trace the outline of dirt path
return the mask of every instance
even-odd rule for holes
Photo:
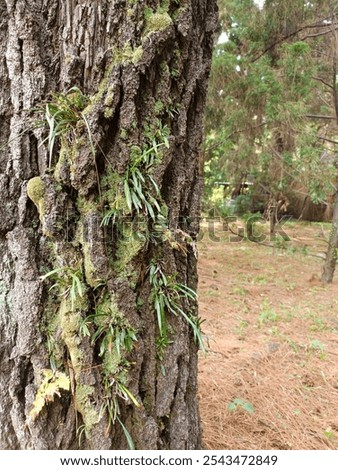
[[[287,232],[293,239],[289,243],[279,240],[276,244],[287,249],[268,248],[251,242],[228,243],[229,234],[222,232],[223,242],[211,241],[206,237],[200,242],[199,275],[200,315],[206,320],[203,329],[209,340],[209,352],[205,358],[201,356],[199,377],[201,414],[204,432],[204,445],[211,449],[338,449],[338,275],[332,286],[323,287],[319,281],[322,260],[305,252],[319,253],[325,249],[321,228],[316,224],[290,224]]]

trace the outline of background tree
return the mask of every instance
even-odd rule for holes
[[[1,414],[0,443],[1,449],[120,449],[135,446],[141,449],[191,449],[200,447],[200,429],[196,396],[197,341],[201,341],[195,294],[197,280],[194,240],[197,235],[201,181],[198,169],[198,156],[202,135],[202,121],[216,18],[215,1],[170,0],[73,2],[6,0],[1,3],[1,45],[0,178],[1,204],[0,285],[1,357],[0,406]]]
[[[328,1],[311,3],[266,1],[263,8],[248,0],[245,4],[224,0],[222,4],[223,31],[227,33],[225,42],[218,45],[215,51],[207,117],[208,136],[205,153],[215,169],[218,159],[225,175],[236,183],[246,178],[248,174],[254,175],[257,187],[263,187],[268,196],[268,210],[276,211],[284,200],[300,200],[300,193],[304,193],[300,215],[304,212],[306,201],[325,204],[335,193],[336,165],[336,76],[333,65],[336,61],[336,6]],[[213,151],[217,146],[220,159]]]

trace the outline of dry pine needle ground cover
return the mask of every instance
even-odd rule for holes
[[[223,239],[217,243],[205,235],[199,246],[199,280],[200,314],[204,318],[203,329],[209,340],[207,357],[200,356],[199,375],[199,391],[201,415],[204,433],[204,446],[209,449],[338,449],[338,273],[332,285],[324,287],[319,280],[323,261],[318,256],[325,251],[324,233],[328,233],[329,225],[292,222],[287,225],[286,231],[292,240],[285,242],[280,238],[269,247],[246,241],[229,243],[229,235],[219,224],[217,234]]]

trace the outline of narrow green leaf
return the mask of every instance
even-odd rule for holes
[[[146,206],[148,212],[150,216],[154,221],[155,219],[155,214],[153,209],[151,205],[148,201],[145,200],[144,202]]]
[[[128,208],[131,212],[132,208],[132,202],[129,185],[127,180],[124,180],[124,191]]]
[[[160,335],[163,336],[163,332],[162,317],[162,313],[160,304],[159,299],[158,297],[155,297],[154,303],[155,309],[157,313],[157,319]]]
[[[157,184],[151,175],[148,175],[148,177],[150,181],[154,187],[154,188],[156,192],[156,194],[159,194],[160,190],[159,192],[159,188]]]
[[[145,183],[145,179],[141,171],[137,168],[135,170],[135,175],[137,175],[137,178],[141,180],[144,184]]]
[[[127,387],[120,383],[119,382],[118,386],[123,393],[131,400],[136,407],[140,407],[141,406],[140,404],[132,393]]]
[[[40,279],[43,280],[47,279],[47,278],[59,273],[62,271],[62,268],[59,268],[55,269],[49,272],[42,276],[40,276]]]
[[[138,213],[141,208],[142,210],[142,205],[135,192],[133,191],[131,191],[131,198],[135,209],[136,209]]]
[[[123,423],[117,415],[116,418],[116,419],[119,423],[125,435],[128,445],[128,446],[130,450],[135,450],[135,445],[131,436],[129,432]]]
[[[76,274],[71,273],[71,276],[73,280],[74,292],[76,298],[77,294],[76,296],[77,292],[79,296],[82,297],[83,297],[84,291],[82,282],[80,280]]]

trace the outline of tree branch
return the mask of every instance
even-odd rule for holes
[[[308,29],[318,27],[323,27],[324,25],[318,26],[322,23],[322,22],[332,17],[330,16],[332,15],[325,17],[316,22],[309,25],[306,25],[299,28],[295,31],[291,33],[290,33],[274,42],[274,43],[266,48],[256,57],[252,60],[252,64],[258,60],[268,52],[276,46],[282,43],[295,36],[299,33]],[[330,25],[325,25],[327,27]]]
[[[327,28],[333,25],[335,26],[336,24],[338,27],[338,23],[336,22],[328,24],[318,24],[308,25],[307,27],[308,29],[313,28],[313,29],[318,28]]]
[[[301,41],[303,41],[309,38],[313,38],[326,35],[327,34],[331,33],[338,30],[338,28],[333,28],[335,29],[329,29],[326,31],[321,32],[313,34],[310,34],[305,36],[301,38]]]
[[[330,120],[334,120],[338,119],[334,116],[317,115],[308,114],[308,115],[304,116],[311,119],[318,119]]]
[[[333,141],[335,140],[330,139],[320,136],[318,136],[318,139],[332,143],[336,145],[338,145],[338,141]]]
[[[330,84],[326,82],[326,81],[319,77],[312,77],[312,79],[322,82],[323,84],[327,86],[331,89],[334,90],[333,86]]]
[[[225,137],[217,141],[216,143],[205,148],[205,153],[209,152],[215,148],[219,147],[220,144],[224,143],[230,139],[234,136],[243,132],[247,132],[248,131],[248,127],[244,127],[246,128],[239,129],[229,134]],[[263,122],[255,126],[251,126],[250,129],[258,129],[267,125],[270,122]]]

